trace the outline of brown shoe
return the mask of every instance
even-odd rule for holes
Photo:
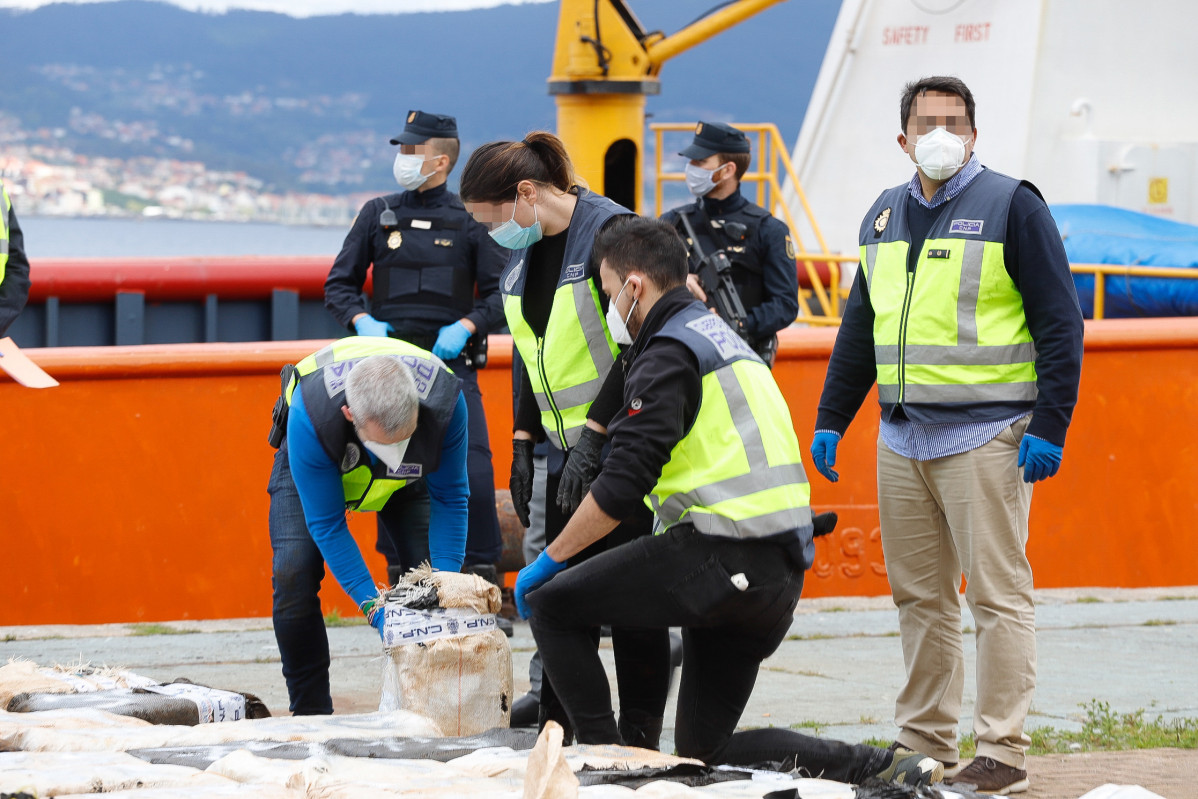
[[[1004,795],[1026,791],[1030,786],[1026,770],[1015,768],[988,757],[977,757],[954,777],[946,779],[944,784],[950,786],[971,786],[977,793]]]

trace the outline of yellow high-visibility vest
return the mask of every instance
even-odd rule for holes
[[[697,357],[702,378],[702,398],[696,418],[688,433],[676,444],[647,500],[664,530],[678,523],[690,523],[700,533],[746,539],[772,538],[793,532],[811,555],[812,517],[809,505],[810,491],[789,409],[767,365],[725,322],[697,301],[672,317],[655,336],[672,338],[685,344]]]
[[[379,511],[395,491],[437,469],[439,465],[443,440],[460,392],[460,381],[439,358],[420,348],[401,340],[369,336],[353,336],[336,341],[300,361],[284,395],[289,406],[297,388],[303,392],[304,404],[325,454],[340,466],[346,508],[367,511]],[[372,466],[369,456],[341,411],[345,401],[345,381],[356,362],[373,355],[387,355],[398,359],[408,366],[416,386],[419,402],[417,426],[398,469],[392,470],[380,461]]]
[[[514,251],[501,277],[501,288],[506,319],[516,347],[528,372],[541,416],[542,426],[551,443],[559,449],[569,449],[580,439],[589,408],[619,354],[619,349],[607,327],[594,275],[597,271],[590,258],[594,237],[611,216],[632,213],[609,199],[581,189],[568,231],[563,261],[544,337],[538,337],[526,321],[523,311],[523,297],[530,248]]]
[[[874,318],[873,332],[879,399],[883,404],[939,407],[998,402],[1033,403],[1037,396],[1036,351],[1026,321],[1022,298],[1005,267],[1004,252],[1008,209],[1018,181],[987,169],[979,173],[960,195],[946,202],[922,245],[914,272],[908,270],[909,232],[906,217],[908,190],[905,184],[883,193],[863,222],[860,237],[860,256]]]

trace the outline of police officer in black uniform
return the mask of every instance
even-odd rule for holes
[[[685,171],[688,188],[697,199],[694,204],[667,211],[661,218],[674,226],[690,246],[691,272],[687,285],[698,299],[712,306],[710,299],[695,274],[698,264],[696,251],[679,217],[685,213],[700,240],[699,245],[705,256],[722,249],[731,261],[733,280],[747,314],[743,329],[754,349],[772,366],[777,344],[776,332],[792,324],[798,313],[798,285],[794,246],[787,226],[764,209],[748,201],[740,192],[740,182],[751,161],[750,142],[742,131],[723,123],[699,122],[692,143],[678,154],[690,159]]]
[[[498,278],[508,255],[488,234],[488,229],[469,216],[457,195],[447,190],[446,181],[458,158],[460,144],[454,117],[413,110],[408,113],[403,132],[389,141],[400,147],[393,169],[396,180],[405,191],[369,200],[359,212],[325,283],[325,305],[339,322],[360,335],[393,336],[434,352],[461,378],[469,419],[469,529],[463,569],[497,582],[494,564],[500,559],[502,546],[495,505],[493,469],[483,405],[475,370],[484,364],[486,335],[504,324]],[[406,489],[403,530],[388,530],[379,519],[378,550],[387,557],[389,581],[428,557],[428,497],[422,480]],[[373,287],[370,297],[364,296],[363,285],[373,263]]]

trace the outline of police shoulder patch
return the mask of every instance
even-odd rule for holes
[[[873,223],[873,227],[876,234],[881,234],[886,229],[891,213],[891,207],[887,207],[877,215]]]
[[[712,314],[706,314],[701,317],[686,323],[686,327],[706,338],[715,347],[721,358],[728,360],[737,356],[757,357],[755,353],[735,331],[730,327],[719,316]]]
[[[794,260],[797,256],[795,245],[791,237],[788,234],[785,238],[786,250],[786,256],[790,259]]]

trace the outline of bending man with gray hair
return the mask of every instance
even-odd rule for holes
[[[469,490],[466,468],[467,416],[459,379],[435,355],[403,341],[378,337],[349,337],[335,342],[299,362],[286,380],[274,420],[280,438],[268,489],[271,496],[269,523],[273,557],[273,622],[293,715],[331,714],[333,710],[329,682],[330,652],[318,595],[326,566],[376,629],[381,629],[382,614],[371,612],[379,591],[346,524],[345,510],[377,511],[386,518],[392,494],[413,480],[425,479],[430,498],[429,553],[433,569],[459,572],[464,558]]]

